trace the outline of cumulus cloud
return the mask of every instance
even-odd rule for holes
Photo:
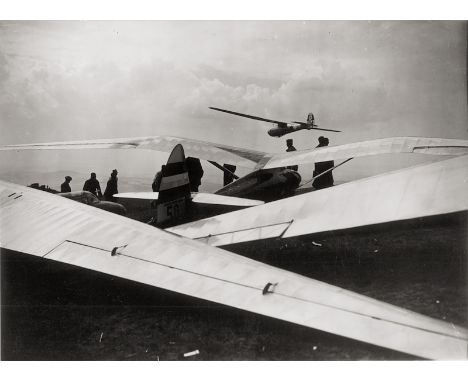
[[[213,79],[201,78],[193,90],[177,104],[178,108],[189,110],[192,115],[204,117],[214,113],[206,109],[207,105],[231,109],[237,111],[273,118],[290,120],[305,119],[308,112],[314,111],[330,124],[329,128],[335,128],[344,124],[354,125],[365,122],[372,122],[385,119],[384,106],[388,102],[386,90],[379,81],[369,80],[359,74],[347,71],[342,63],[338,61],[328,62],[316,62],[313,68],[294,73],[276,87],[261,86],[255,83],[238,86],[229,85],[218,78]],[[218,73],[219,77],[223,78],[222,73]],[[350,107],[343,108],[343,104]],[[217,119],[226,117],[217,116]]]

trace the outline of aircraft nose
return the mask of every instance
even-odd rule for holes
[[[287,170],[284,172],[284,176],[286,177],[288,185],[292,188],[294,188],[294,189],[298,187],[301,181],[301,176],[298,172],[291,170]]]
[[[118,207],[118,212],[116,212],[120,215],[125,216],[127,215],[127,211],[125,207],[122,205],[120,205],[119,209]]]
[[[280,137],[285,134],[284,133],[281,128],[275,127],[277,128],[270,128],[272,129],[268,130],[268,134],[273,137]]]

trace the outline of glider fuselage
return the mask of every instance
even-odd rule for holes
[[[302,125],[288,124],[283,125],[285,126],[278,125],[275,127],[268,130],[268,134],[273,137],[281,137],[287,134],[288,134],[301,130],[308,129],[307,126]]]
[[[266,201],[270,201],[293,195],[300,183],[301,177],[299,173],[293,170],[285,168],[275,168],[271,169],[262,169],[251,173],[226,186],[215,192],[217,194],[227,196],[241,197]]]

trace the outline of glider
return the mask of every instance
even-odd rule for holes
[[[319,128],[315,123],[315,119],[313,113],[309,113],[307,117],[307,122],[301,122],[297,121],[287,122],[269,119],[265,118],[242,113],[232,111],[218,108],[214,107],[209,107],[210,109],[246,118],[260,121],[272,123],[276,125],[276,127],[269,130],[268,134],[273,137],[280,137],[290,133],[295,132],[301,130],[317,130],[335,132],[341,132],[338,130]]]
[[[167,229],[171,232],[217,246],[276,237],[287,238],[322,232],[333,231],[397,221],[468,211],[468,154],[446,160],[395,171],[280,200],[263,205],[212,217]]]

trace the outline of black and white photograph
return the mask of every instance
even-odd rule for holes
[[[467,22],[462,20],[431,21],[193,20],[180,21],[0,20],[0,235],[1,257],[1,360],[6,361],[381,361],[466,360],[468,356],[467,226],[468,194]]]

